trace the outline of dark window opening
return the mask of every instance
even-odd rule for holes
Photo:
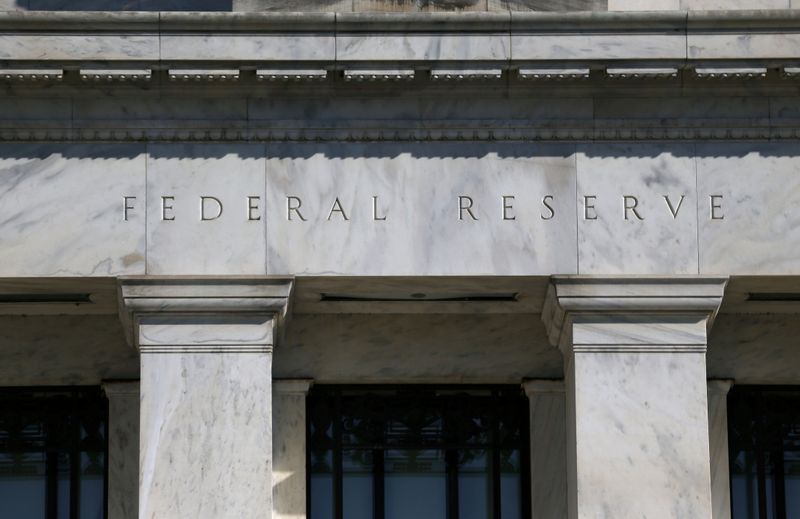
[[[761,386],[739,386],[732,389],[728,398],[728,412],[732,519],[800,519],[800,388]]]
[[[530,519],[530,502],[528,401],[518,386],[400,387],[378,386],[315,386],[308,396],[308,506],[311,519]]]
[[[107,439],[108,408],[107,401],[99,388],[74,387],[70,388],[0,388],[0,505],[2,509],[0,515],[17,519],[102,519],[106,517]]]

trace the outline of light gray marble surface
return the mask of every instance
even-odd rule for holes
[[[707,34],[698,31],[688,33],[686,39],[688,58],[695,60],[727,60],[764,59],[791,59],[797,56],[800,51],[800,34],[788,33],[780,34],[773,32],[744,32],[727,34],[723,33]]]
[[[581,353],[575,355],[567,377],[575,380],[568,385],[568,406],[574,406],[574,427],[577,468],[577,496],[575,505],[580,517],[711,517],[711,507],[705,367],[702,355],[678,353]]]
[[[578,253],[578,270],[580,274],[697,274],[697,206],[694,164],[691,146],[677,145],[629,145],[600,144],[580,147],[577,157]]]
[[[272,517],[276,519],[306,519],[306,459],[307,455],[306,446],[306,396],[313,381],[306,379],[273,380],[273,469],[272,473],[273,493],[273,510]]]
[[[161,58],[165,60],[186,60],[191,61],[206,60],[319,61],[334,61],[336,49],[332,32],[318,34],[298,35],[278,34],[274,35],[234,34],[223,35],[217,34],[196,35],[192,34],[165,34],[160,37]]]
[[[143,354],[141,358],[141,415],[139,512],[142,518],[182,517],[249,518],[263,517],[263,510],[270,510],[272,505],[271,465],[271,359],[269,353],[175,353],[171,354]]]
[[[2,33],[0,37],[0,60],[96,60],[155,61],[159,60],[159,37],[154,34],[88,34],[84,35],[62,34],[36,34],[24,33],[16,34]]]
[[[725,278],[594,278],[554,277],[542,315],[551,340],[564,353],[567,412],[568,517],[711,517],[712,510],[709,450],[709,432],[705,354],[707,321],[719,308],[726,282]]]
[[[463,35],[411,33],[403,34],[355,34],[341,33],[336,35],[336,56],[338,60],[350,62],[367,61],[420,61],[424,60],[443,61],[478,60],[493,61],[510,59],[511,45],[508,33]]]
[[[680,0],[608,0],[608,11],[651,11],[674,10],[680,9]]]
[[[574,272],[574,161],[571,147],[545,147],[533,145],[481,145],[476,143],[428,145],[304,145],[270,146],[267,168],[267,197],[268,273],[404,275],[423,272],[429,275],[504,273],[508,274]],[[549,195],[553,213],[541,201]],[[471,214],[458,208],[471,205]],[[503,214],[504,195],[509,209]],[[288,209],[300,203],[298,212]]]
[[[3,144],[0,151],[0,276],[107,276],[143,274],[145,265],[145,220],[142,208],[145,197],[144,182],[145,146],[136,144],[78,145],[21,145]],[[128,212],[128,222],[123,219],[123,196],[136,197],[141,210]]]
[[[147,246],[147,274],[156,275],[265,274],[266,265],[265,206],[265,171],[264,146],[259,144],[211,145],[165,145],[149,145],[147,177]],[[222,213],[214,220],[220,209],[215,200],[206,199],[206,221],[201,220],[201,197],[215,197],[222,205]],[[252,203],[259,208],[250,212],[248,197],[259,197]],[[163,214],[165,205],[174,207]],[[165,200],[161,197],[175,197]]]
[[[511,34],[512,54],[515,60],[585,60],[592,59],[615,60],[641,60],[654,59],[681,60],[686,58],[686,36],[680,33],[664,31],[660,33],[605,34],[599,31],[595,33],[553,34],[547,32],[526,34],[520,31]]]
[[[700,270],[704,273],[747,274],[788,274],[797,272],[800,261],[797,252],[800,248],[800,177],[795,145],[787,143],[770,145],[697,145],[698,199],[703,202],[698,204],[700,252]],[[717,215],[720,219],[710,219],[710,196],[722,196],[719,202],[722,206]]]
[[[729,463],[728,430],[727,395],[732,386],[733,380],[708,380],[709,431],[712,505],[713,519],[731,519],[731,501]]]
[[[522,385],[529,400],[530,415],[531,482],[532,516],[547,518],[567,518],[567,506],[566,409],[565,389],[563,380],[540,380],[532,379],[524,381]]]
[[[103,383],[103,389],[109,402],[108,445],[108,479],[107,486],[108,517],[116,519],[138,519],[139,437],[139,381],[116,381]]]

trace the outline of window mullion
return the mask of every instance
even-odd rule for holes
[[[492,488],[491,494],[493,515],[493,519],[501,519],[501,478],[500,463],[499,418],[497,412],[500,402],[497,402],[497,397],[495,392],[494,399],[495,401],[492,407],[493,411],[491,417],[492,430],[491,437],[491,472],[492,480],[491,484]]]
[[[384,519],[385,513],[384,461],[384,451],[381,449],[373,449],[373,519]]]
[[[58,452],[53,450],[50,445],[46,449],[45,458],[46,490],[45,516],[48,519],[57,519],[58,515]]]
[[[334,515],[335,519],[343,519],[343,487],[342,448],[342,431],[341,422],[343,418],[342,409],[341,392],[336,392],[336,409],[335,418],[333,422],[334,446],[333,452],[334,488]]]
[[[450,449],[445,452],[445,457],[447,477],[447,487],[446,506],[448,519],[458,519],[459,515],[458,461],[458,451]]]
[[[70,397],[72,421],[72,436],[71,447],[68,451],[70,460],[70,483],[69,518],[74,519],[79,519],[80,473],[80,430],[81,424],[80,409],[76,401],[75,394]]]

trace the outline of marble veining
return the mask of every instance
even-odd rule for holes
[[[265,206],[264,194],[265,170],[264,147],[257,144],[164,145],[148,146],[147,193],[147,274],[154,275],[176,274],[188,275],[237,274],[265,274],[266,265]],[[213,197],[217,201],[207,198],[205,205],[201,197]],[[204,204],[206,220],[202,220]]]
[[[140,517],[150,519],[169,517],[194,517],[202,519],[263,517],[272,505],[272,483],[271,354],[234,354],[142,354],[141,362]]]
[[[493,61],[510,59],[511,47],[508,34],[482,34],[462,35],[409,33],[394,35],[371,34],[367,35],[342,33],[336,35],[336,58],[341,61],[419,61],[423,60],[442,61],[475,60]]]
[[[800,183],[797,148],[793,143],[755,145],[727,144],[705,144],[697,146],[698,199],[704,202],[698,205],[700,272],[705,273],[750,274],[785,274],[796,273],[800,262],[797,252],[800,248]],[[725,200],[724,211],[719,211],[717,219],[709,219],[709,202],[711,195]]]
[[[575,383],[573,398],[575,421],[577,472],[577,509],[580,517],[616,518],[667,517],[711,517],[711,508],[707,405],[704,357],[699,354],[669,353],[658,354],[576,353],[572,361]]]
[[[159,39],[157,35],[139,34],[124,35],[120,34],[31,34],[22,33],[18,34],[0,34],[0,59],[7,60],[116,60],[155,61],[159,60]]]
[[[213,34],[193,35],[165,34],[160,37],[161,51],[161,58],[165,60],[237,60],[308,61],[334,61],[335,55],[334,37],[331,33],[307,34],[306,35],[286,34],[261,35],[245,34]]]
[[[688,145],[610,144],[580,146],[577,158],[578,178],[577,203],[579,274],[694,274],[698,272],[696,194],[696,182],[692,147]]]
[[[4,144],[0,148],[0,276],[108,276],[144,274],[145,260],[145,223],[143,211],[131,212],[127,221],[122,220],[122,196],[132,196],[144,203],[145,148],[142,144],[69,145],[65,144],[16,145]]]
[[[405,275],[574,273],[575,228],[574,215],[574,161],[571,147],[549,147],[469,143],[440,145],[353,144],[343,145],[293,145],[269,147],[267,191],[268,274],[330,274]]]

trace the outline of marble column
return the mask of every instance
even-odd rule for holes
[[[273,385],[273,519],[306,519],[306,396],[313,382],[308,379],[295,379],[293,380],[274,380]]]
[[[565,397],[564,381],[556,380],[527,380],[522,384],[530,404],[530,440],[532,517],[537,518],[563,518],[567,516],[567,495]]]
[[[102,386],[109,403],[108,442],[108,517],[116,519],[138,519],[138,498],[139,450],[139,381],[105,381]]]
[[[552,280],[542,316],[552,342],[564,353],[567,427],[568,511],[569,518],[650,518],[673,517],[712,518],[712,510],[705,355],[708,329],[722,301],[726,278],[621,278],[557,277]]]
[[[708,390],[709,429],[712,505],[713,519],[731,519],[728,437],[727,408],[727,395],[733,384],[733,380],[709,380],[707,384]]]
[[[230,518],[269,518],[272,514],[272,402],[271,357],[277,323],[285,314],[291,286],[288,280],[258,279],[173,279],[144,278],[121,280],[122,317],[131,332],[131,340],[140,350],[141,370],[139,509],[141,518],[187,517]]]

